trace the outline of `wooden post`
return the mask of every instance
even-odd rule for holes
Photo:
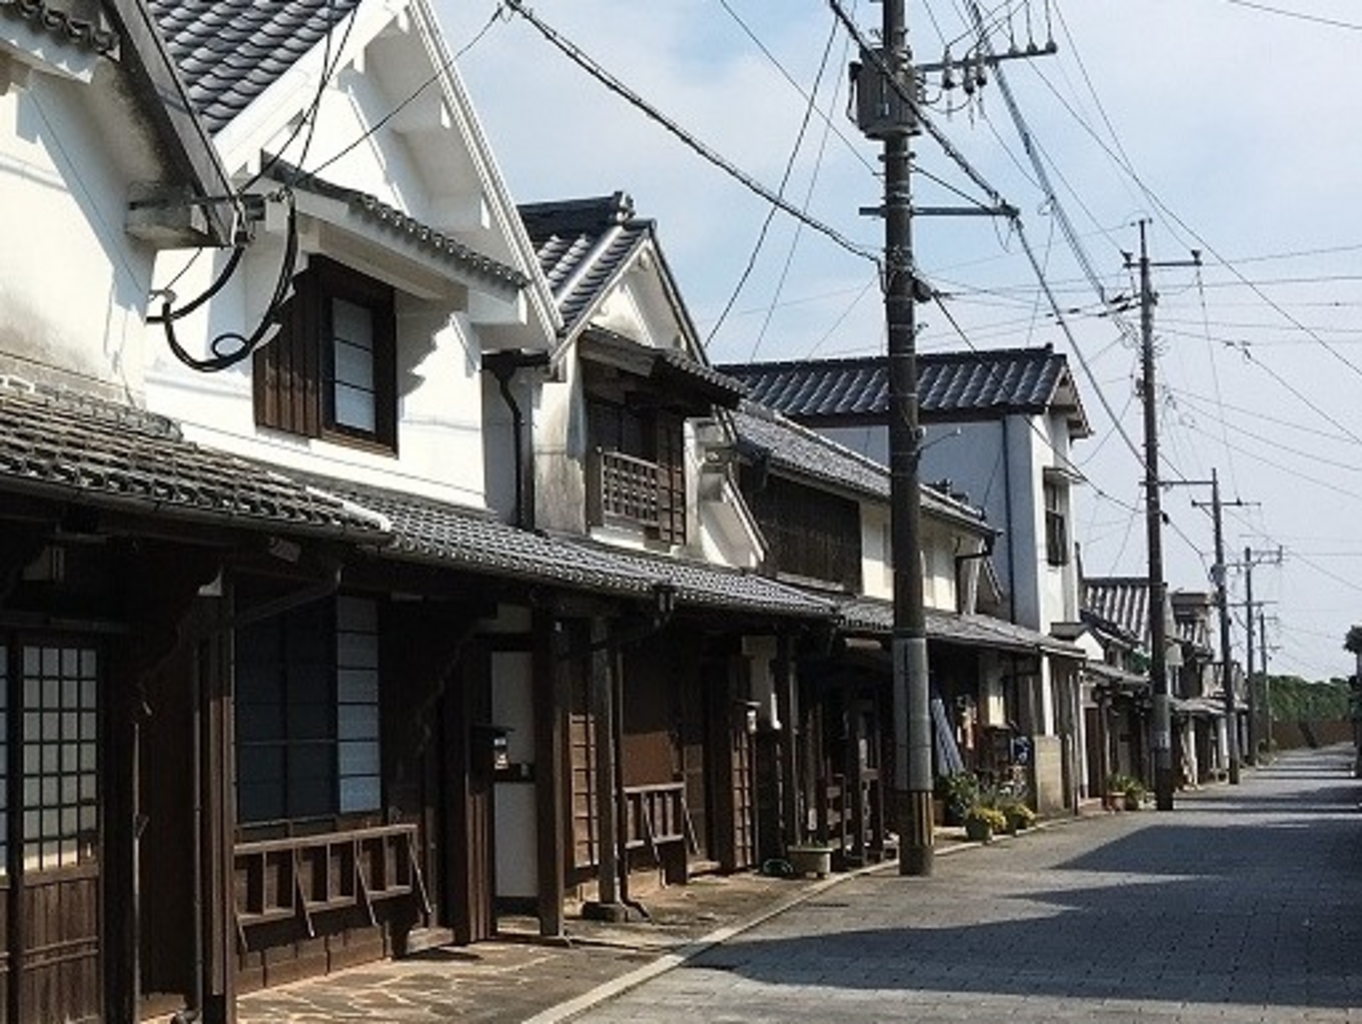
[[[590,632],[590,704],[595,736],[594,763],[597,830],[597,900],[583,909],[594,919],[619,921],[625,919],[625,908],[620,898],[619,818],[617,806],[614,653],[609,642],[609,627],[605,619],[597,617],[592,620]]]
[[[568,666],[564,657],[565,639],[557,628],[557,620],[551,613],[536,611],[533,628],[533,675],[536,785],[538,886],[537,909],[541,936],[554,937],[563,935],[565,890],[564,871],[566,818],[563,804],[564,720],[566,706],[564,676]]]
[[[800,739],[800,711],[791,655],[791,637],[782,632],[777,639],[777,657],[775,663],[775,684],[778,714],[782,727],[779,758],[781,781],[781,836],[785,846],[798,844],[803,836],[800,818],[800,793],[798,767],[798,750]]]

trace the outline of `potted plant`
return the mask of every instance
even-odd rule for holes
[[[965,813],[963,819],[967,838],[972,841],[990,843],[994,835],[1007,827],[1007,818],[1001,810],[982,804],[974,804]]]
[[[1123,793],[1123,806],[1125,810],[1139,810],[1147,794],[1146,788],[1140,780],[1133,778],[1128,778]]]
[[[1133,784],[1138,785],[1138,781],[1131,776],[1118,772],[1110,775],[1107,779],[1104,804],[1109,810],[1118,811],[1125,808],[1127,792]]]
[[[1035,824],[1037,817],[1036,813],[1024,803],[1014,800],[1006,803],[1001,808],[1005,818],[1007,831],[1012,834],[1030,827]]]
[[[977,777],[973,773],[962,771],[939,776],[936,781],[935,796],[943,802],[943,824],[962,824],[969,809],[979,801],[980,789]]]

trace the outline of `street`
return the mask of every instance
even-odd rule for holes
[[[1362,785],[1349,778],[1350,750],[1287,755],[1274,766],[1245,773],[1243,785],[1179,794],[1176,811],[1120,813],[1052,827],[1009,841],[938,857],[931,879],[908,879],[886,872],[854,878],[576,1019],[601,1024],[642,1020],[728,1022],[916,1020],[920,1021],[1362,1021]]]

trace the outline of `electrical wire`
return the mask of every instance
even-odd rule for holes
[[[210,343],[211,357],[199,358],[189,353],[178,339],[174,325],[178,317],[171,309],[171,299],[163,300],[162,311],[157,321],[162,325],[168,346],[179,361],[193,370],[207,373],[220,372],[231,368],[251,357],[255,350],[267,340],[277,323],[276,318],[286,299],[296,268],[299,243],[296,207],[291,193],[286,188],[280,195],[289,207],[285,250],[275,288],[265,312],[254,331],[248,336],[235,332],[224,332],[214,337]],[[219,288],[225,277],[214,283]]]
[[[1342,21],[1337,19],[1276,7],[1251,0],[1225,0],[1226,3],[1236,6],[1331,27],[1354,31],[1362,31],[1362,24]]]
[[[577,66],[661,127],[692,151],[760,197],[829,239],[844,250],[880,266],[879,254],[850,240],[835,229],[800,210],[662,113],[541,19],[520,0],[506,0],[510,9],[523,18],[546,40]]]
[[[790,151],[777,190],[777,195],[783,198],[816,106],[816,97],[826,70],[836,36],[836,24],[834,23],[827,39],[811,91],[807,95],[807,100],[795,141]],[[721,328],[753,272],[778,208],[773,204],[767,212],[745,266],[728,299],[704,342],[704,347],[708,348]],[[766,53],[770,53],[732,9],[726,0],[718,0],[721,4]],[[751,352],[754,359],[761,338],[760,334]],[[807,195],[802,209],[806,212],[809,204]],[[815,165],[814,178],[816,182],[817,169]]]

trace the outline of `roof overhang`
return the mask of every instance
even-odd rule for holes
[[[741,384],[691,358],[679,350],[654,348],[598,326],[590,325],[578,340],[578,354],[581,359],[621,371],[631,376],[654,383],[664,394],[680,400],[678,404],[699,412],[709,411],[704,407],[716,405],[725,408],[736,408],[746,391]]]

